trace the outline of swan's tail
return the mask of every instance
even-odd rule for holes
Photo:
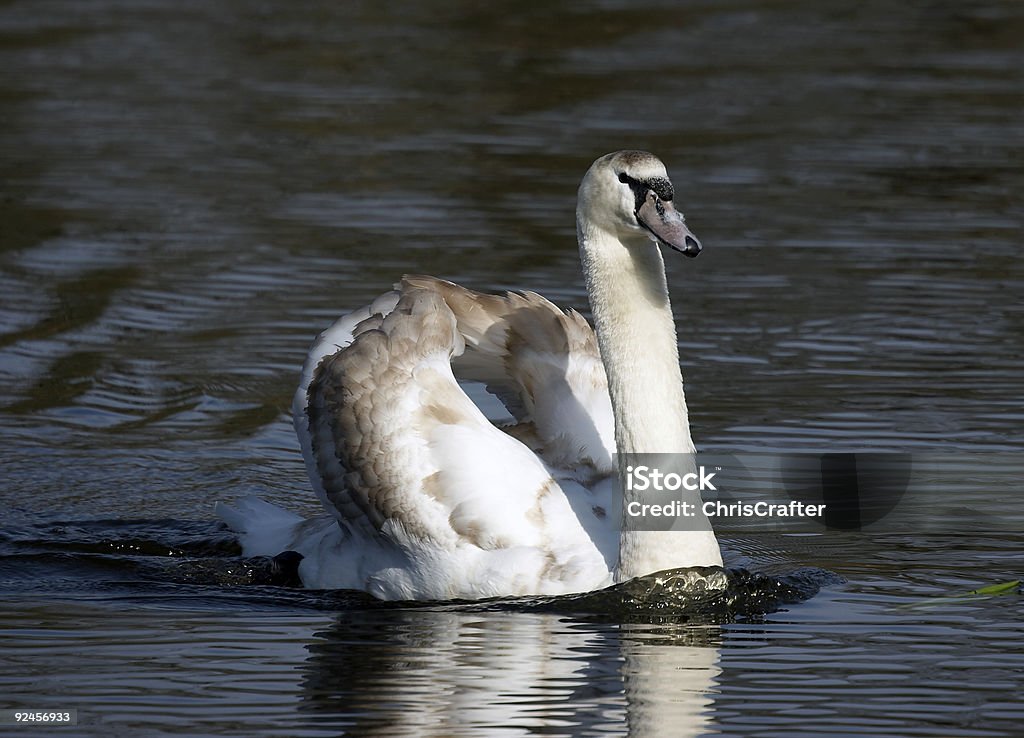
[[[288,549],[293,545],[298,525],[304,521],[303,517],[254,496],[249,496],[238,500],[232,504],[217,502],[215,508],[216,514],[230,529],[239,534],[239,538],[245,556],[274,556]]]

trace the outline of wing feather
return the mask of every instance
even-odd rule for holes
[[[528,425],[537,442],[535,449],[550,465],[584,474],[600,475],[613,473],[614,425],[605,372],[594,332],[584,318],[574,310],[563,311],[538,294],[530,292],[491,295],[472,291],[450,282],[423,275],[408,275],[402,279],[401,289],[423,289],[437,293],[451,309],[467,349],[452,361],[457,377],[485,382],[489,390],[498,396],[520,424]]]

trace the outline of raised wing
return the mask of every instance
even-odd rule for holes
[[[467,349],[452,362],[457,377],[484,382],[504,403],[519,425],[509,431],[526,442],[549,463],[584,479],[613,473],[614,425],[605,372],[594,332],[584,318],[574,310],[564,311],[534,292],[485,295],[433,277],[417,275],[403,277],[402,289],[421,289],[437,293],[452,311]]]
[[[588,494],[577,483],[557,481],[539,457],[515,438],[494,427],[459,386],[451,369],[452,358],[461,356],[467,345],[459,320],[440,290],[403,281],[396,305],[385,315],[376,312],[345,326],[349,343],[318,363],[310,376],[305,408],[297,420],[306,419],[307,463],[315,474],[314,485],[347,531],[366,542],[395,547],[409,556],[387,560],[388,574],[381,574],[384,557],[368,555],[361,560],[369,569],[358,577],[366,581],[386,575],[389,585],[418,596],[451,597],[493,581],[496,593],[520,590],[545,591],[544,582],[580,581],[580,587],[600,586],[609,564],[588,529],[597,519],[589,506],[569,498]],[[509,583],[509,576],[532,578],[530,582]]]

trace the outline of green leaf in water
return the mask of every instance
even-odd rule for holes
[[[897,609],[920,609],[940,606],[944,604],[950,604],[969,601],[977,596],[991,596],[1002,595],[1017,592],[1022,584],[1020,579],[991,585],[961,594],[931,598],[912,603],[899,605]]]
[[[1014,580],[1008,582],[991,585],[975,590],[968,592],[967,595],[1000,595],[1013,592],[1021,586],[1021,580]]]

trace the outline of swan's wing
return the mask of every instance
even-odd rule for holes
[[[614,426],[605,370],[599,354],[596,336],[587,321],[575,310],[563,311],[541,296],[531,292],[492,295],[472,291],[446,281],[426,276],[404,276],[400,289],[428,290],[440,296],[452,311],[467,350],[452,361],[458,377],[485,382],[489,390],[499,397],[520,424],[513,432],[555,467],[577,471],[580,475],[613,473],[612,456],[614,449]]]
[[[316,371],[324,359],[348,347],[359,334],[379,326],[385,316],[395,309],[400,296],[396,290],[381,295],[370,304],[342,316],[333,324],[321,333],[314,342],[304,363],[300,382],[293,397],[292,410],[293,423],[301,448],[307,471],[312,487],[326,509],[343,521],[340,512],[329,498],[322,482],[312,447],[312,438],[307,410],[309,398],[308,391]]]
[[[578,582],[581,589],[600,585],[608,571],[607,560],[585,529],[561,485],[531,450],[492,425],[457,384],[450,363],[466,347],[454,313],[438,292],[406,283],[393,310],[351,322],[347,347],[326,357],[313,369],[305,411],[310,459],[323,496],[346,529],[367,542],[388,542],[409,555],[393,564],[391,573],[382,573],[379,563],[366,559],[367,572],[357,577],[372,589],[374,577],[388,578],[388,586],[416,596],[465,596],[468,581],[475,597],[492,581],[495,591],[546,591],[545,582]],[[435,556],[451,562],[455,551],[465,570],[439,563]],[[480,554],[507,551],[530,562]],[[509,576],[531,577],[536,581],[509,583]]]

